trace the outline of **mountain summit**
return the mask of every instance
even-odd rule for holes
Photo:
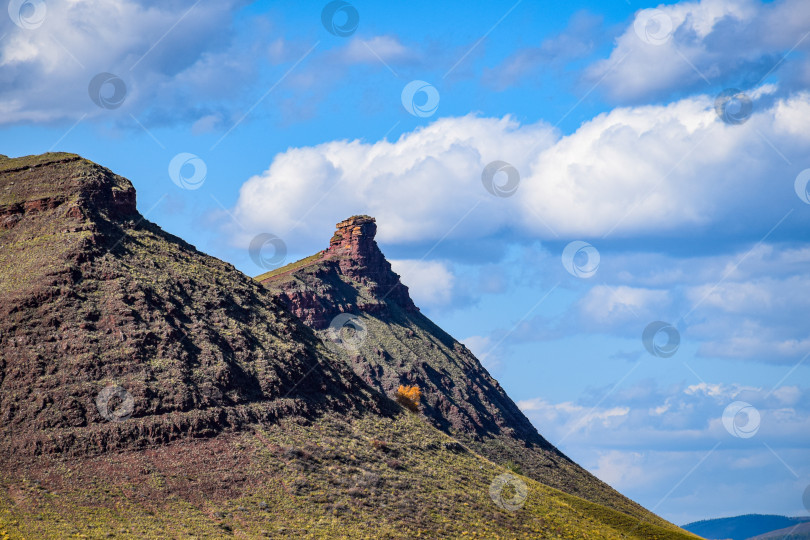
[[[203,254],[143,218],[136,210],[136,194],[131,182],[73,154],[46,154],[42,156],[0,160],[0,421],[0,454],[92,454],[111,449],[144,446],[188,436],[209,436],[257,421],[270,421],[286,414],[313,414],[323,407],[347,410],[385,408],[387,402],[366,386],[342,363],[331,360],[321,342],[261,287],[228,264]],[[128,422],[110,422],[108,416],[116,407],[97,406],[99,400],[123,402]]]
[[[540,435],[537,430],[468,348],[445,332],[419,311],[375,241],[376,223],[373,217],[358,215],[339,222],[327,248],[315,255],[256,277],[294,313],[328,342],[333,341],[347,323],[363,339],[353,339],[350,346],[333,347],[363,380],[386,395],[394,395],[400,385],[418,385],[422,392],[422,413],[433,425],[457,439],[460,443],[498,463],[515,465],[527,475],[548,485],[638,517],[650,518],[650,512],[623,496],[576,464]],[[348,340],[337,339],[344,346]]]

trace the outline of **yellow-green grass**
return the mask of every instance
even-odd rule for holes
[[[271,277],[293,271],[316,261],[324,255],[320,252],[284,266],[264,273],[253,278],[258,281],[262,281]]]
[[[417,415],[404,412],[391,420],[368,414],[349,422],[346,418],[325,416],[311,423],[289,420],[271,426],[260,426],[252,433],[231,434],[208,440],[186,441],[152,449],[100,456],[82,461],[45,460],[4,473],[0,482],[0,539],[37,538],[414,538],[463,538],[674,539],[697,538],[675,527],[653,525],[521,477],[529,492],[524,505],[516,511],[501,509],[488,494],[491,481],[508,470],[468,451],[455,452],[444,448],[450,438],[425,424]]]

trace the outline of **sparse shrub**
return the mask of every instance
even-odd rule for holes
[[[511,472],[517,474],[522,474],[522,470],[519,464],[511,460],[510,460],[503,464],[504,468],[505,468]]]
[[[385,442],[376,439],[372,439],[371,442],[371,446],[376,450],[380,450],[384,452],[388,452],[388,447]]]
[[[421,396],[421,391],[417,385],[407,386],[400,385],[397,391],[396,401],[413,412],[417,412],[419,409],[419,404]]]

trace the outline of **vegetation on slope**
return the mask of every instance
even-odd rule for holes
[[[288,419],[247,432],[226,435],[203,441],[181,441],[147,450],[112,453],[81,461],[51,458],[3,472],[0,482],[0,538],[151,538],[182,537],[211,538],[233,537],[250,538],[524,538],[609,539],[630,538],[669,540],[697,538],[673,526],[653,525],[548,487],[526,477],[519,477],[527,486],[526,502],[513,512],[497,506],[489,493],[493,479],[509,471],[475,454],[450,444],[452,440],[428,425],[416,415],[404,412],[388,419],[369,414],[353,421],[331,414],[306,423]]]

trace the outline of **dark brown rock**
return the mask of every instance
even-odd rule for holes
[[[0,461],[41,453],[85,454],[164,443],[182,437],[207,437],[289,415],[310,416],[324,410],[394,410],[394,405],[363,383],[344,362],[331,357],[320,341],[261,286],[226,263],[203,254],[137,214],[135,190],[128,180],[72,154],[48,154],[0,161],[0,426]],[[122,387],[133,400],[131,415],[117,422],[104,417],[96,402],[102,390],[111,385]],[[114,412],[121,403],[109,403]]]

